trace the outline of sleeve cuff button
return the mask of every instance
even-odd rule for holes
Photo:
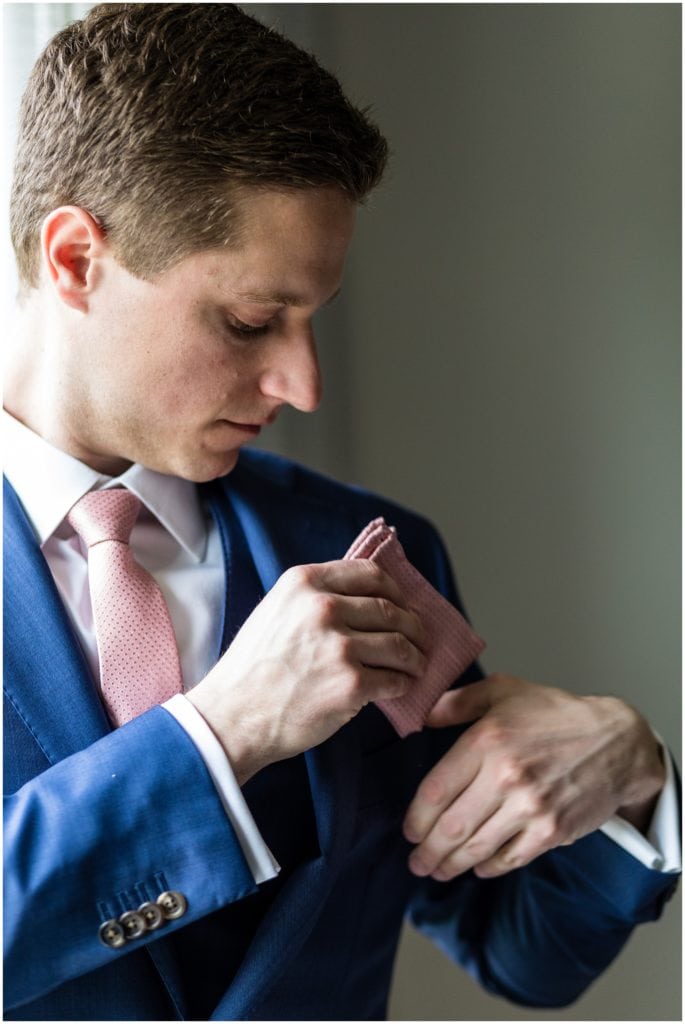
[[[119,917],[119,922],[123,929],[126,940],[132,940],[140,937],[146,930],[146,923],[144,918],[138,911],[127,911]]]
[[[174,920],[184,915],[187,909],[187,901],[183,894],[177,891],[165,891],[157,899],[157,903],[161,909],[164,916],[167,920]]]
[[[165,918],[161,908],[156,902],[146,901],[138,909],[138,913],[143,917],[147,930],[152,931],[160,927],[163,923]]]
[[[117,919],[111,919],[106,921],[100,926],[98,934],[101,942],[106,946],[110,948],[118,948],[124,945],[126,941],[124,929]]]

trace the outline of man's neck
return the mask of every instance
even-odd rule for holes
[[[68,394],[68,381],[62,378],[58,353],[63,343],[58,331],[50,323],[49,311],[44,309],[38,290],[15,308],[12,324],[5,350],[4,373],[3,407],[11,415],[56,448],[72,456],[99,473],[114,476],[120,475],[131,465],[130,461],[90,450],[82,443],[67,414],[76,404]]]
[[[115,477],[120,475],[133,465],[130,461],[103,456],[87,451],[76,440],[71,438],[66,430],[60,429],[53,431],[49,429],[41,429],[28,418],[21,415],[6,397],[3,401],[3,409],[10,415],[54,447],[78,460],[99,474]]]

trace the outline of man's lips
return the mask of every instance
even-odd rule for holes
[[[277,419],[277,412],[275,412],[267,418],[261,421],[253,422],[244,422],[232,420],[226,418],[219,421],[226,424],[235,429],[243,431],[252,434],[258,434],[264,427],[272,424]]]
[[[254,435],[259,434],[262,428],[263,424],[252,424],[240,423],[236,421],[224,420],[224,422],[234,428]]]

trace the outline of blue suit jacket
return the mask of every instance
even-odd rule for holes
[[[599,832],[498,880],[480,881],[471,873],[448,884],[417,881],[406,869],[409,847],[399,832],[403,814],[421,778],[458,735],[452,730],[428,730],[402,741],[372,705],[330,739],[301,758],[304,793],[289,793],[294,802],[310,796],[314,849],[295,864],[250,931],[250,941],[225,977],[185,971],[173,933],[189,926],[202,929],[233,905],[246,922],[261,897],[197,749],[172,716],[159,706],[112,732],[33,532],[11,487],[5,486],[5,766],[6,802],[5,975],[6,1019],[185,1019],[192,1011],[193,985],[206,986],[214,994],[208,1019],[382,1019],[400,927],[406,914],[491,991],[530,1005],[561,1005],[575,998],[618,952],[635,923],[657,917],[674,884],[672,877],[647,870]],[[371,494],[340,485],[276,457],[245,450],[233,474],[202,489],[222,534],[229,596],[216,655],[227,646],[248,611],[289,565],[339,558],[362,527],[378,514],[395,524],[409,557],[446,597],[461,607],[438,534],[424,520]],[[181,890],[189,900],[186,916],[116,951],[98,941],[99,923],[156,896],[165,889]],[[460,682],[481,677],[475,665]],[[280,826],[284,846],[289,840],[287,823]],[[279,858],[279,832],[270,841]]]

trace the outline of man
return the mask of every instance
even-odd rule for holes
[[[294,46],[228,5],[102,5],[56,37],[35,67],[23,104],[11,220],[23,291],[6,379],[6,784],[6,991],[8,1019],[362,1019],[383,1017],[399,928],[406,913],[489,989],[528,1005],[560,1005],[575,998],[614,957],[637,922],[656,918],[673,886],[657,833],[673,799],[672,768],[642,716],[617,699],[581,697],[470,667],[430,713],[430,728],[401,740],[375,704],[420,688],[428,657],[427,628],[393,578],[368,560],[341,560],[360,529],[380,514],[395,525],[411,562],[457,607],[461,607],[440,540],[424,520],[374,495],[347,488],[279,459],[240,449],[287,404],[311,412],[321,399],[312,316],[339,291],[358,206],[381,178],[387,149],[377,129],[344,99],[336,82]]]

